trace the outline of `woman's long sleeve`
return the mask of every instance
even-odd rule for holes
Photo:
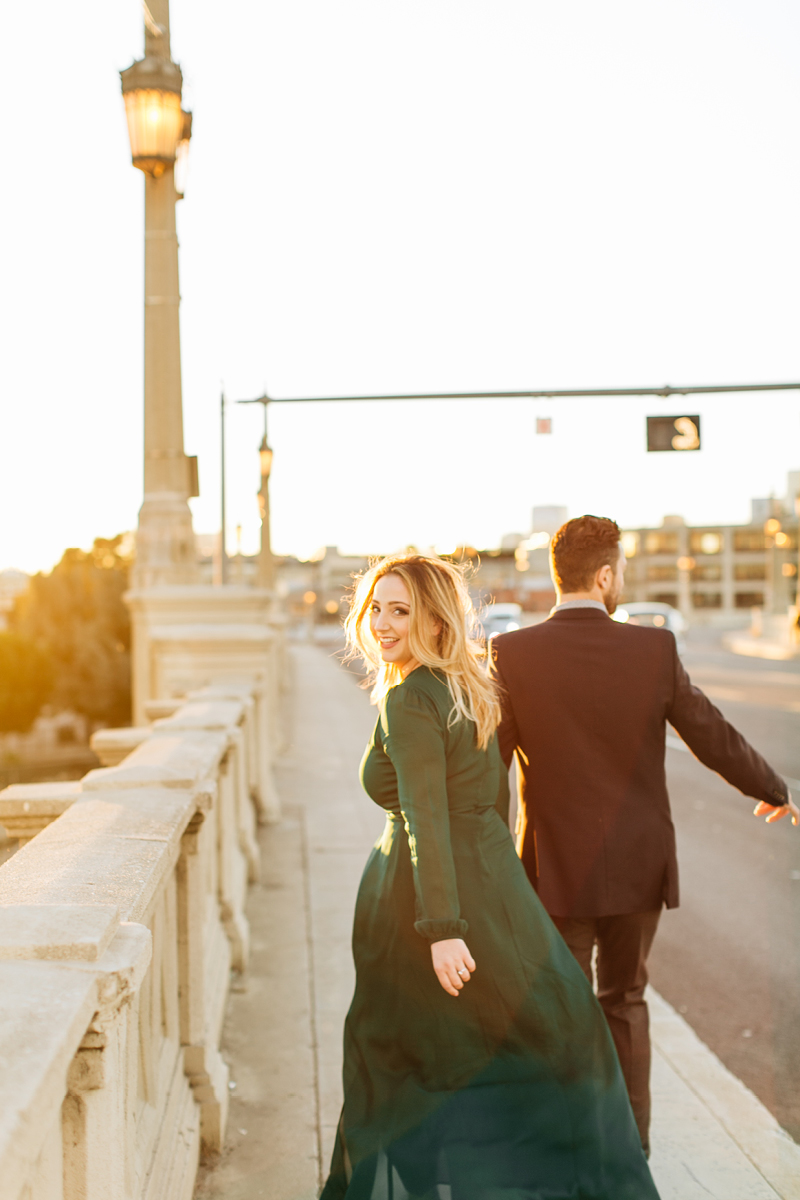
[[[387,697],[383,717],[383,746],[396,771],[400,804],[410,848],[416,898],[417,918],[414,929],[431,942],[465,935],[469,925],[461,918],[450,836],[450,824],[446,783],[445,733],[440,715],[429,697],[411,688],[392,689]]]

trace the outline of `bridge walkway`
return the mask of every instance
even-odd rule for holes
[[[350,931],[355,894],[365,858],[382,826],[381,814],[362,794],[356,771],[374,721],[374,711],[353,676],[341,669],[324,647],[296,642],[292,647],[291,739],[278,773],[285,814],[280,825],[262,828],[263,880],[251,889],[248,911],[253,939],[249,977],[237,984],[229,1002],[222,1052],[231,1066],[233,1088],[226,1146],[220,1157],[200,1170],[195,1200],[314,1200],[327,1169],[341,1102],[341,1032],[353,985]],[[800,1148],[785,1135],[765,1108],[696,1037],[685,1021],[654,993],[650,997],[654,1047],[653,1080],[654,1111],[652,1168],[663,1200],[800,1200]]]

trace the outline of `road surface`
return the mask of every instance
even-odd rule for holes
[[[800,1141],[800,828],[792,827],[787,817],[773,827],[751,816],[753,804],[685,752],[671,748],[667,752],[667,773],[677,834],[681,882],[681,907],[663,914],[651,961],[651,981],[740,1080],[750,1087],[794,1138]],[[699,630],[690,639],[684,662],[693,680],[782,775],[800,781],[800,661],[785,663],[743,658],[726,652],[715,635]]]

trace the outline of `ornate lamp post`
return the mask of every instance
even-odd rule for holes
[[[182,72],[171,59],[168,0],[150,0],[152,10],[145,5],[145,57],[120,73],[134,165],[145,173],[144,472],[144,500],[140,509],[134,587],[195,583],[199,578],[188,497],[196,494],[196,465],[184,454],[180,353],[178,263],[178,246],[176,229],[174,167],[180,143],[190,137],[192,116],[181,109]]]
[[[261,482],[258,497],[261,520],[261,543],[258,562],[257,587],[272,590],[275,583],[274,560],[271,549],[269,482],[273,459],[273,451],[267,441],[267,415],[270,399],[266,394],[251,400],[238,400],[237,404],[262,404],[264,413],[264,430],[259,452]]]
[[[266,420],[267,408],[265,404],[264,408],[265,420],[265,430],[259,450],[261,481],[261,485],[258,496],[261,519],[261,543],[258,564],[258,586],[272,590],[274,586],[274,560],[271,547],[269,484],[273,458],[273,452],[267,441]]]

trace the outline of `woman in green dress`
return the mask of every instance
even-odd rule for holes
[[[361,780],[371,799],[386,810],[386,826],[365,867],[356,905],[353,945],[357,982],[344,1033],[344,1103],[324,1200],[658,1200],[636,1128],[613,1043],[596,997],[528,881],[508,828],[509,787],[494,735],[501,711],[479,642],[470,637],[474,613],[459,569],[437,558],[400,554],[374,565],[357,584],[346,628],[349,645],[373,670],[378,721],[361,765]]]

